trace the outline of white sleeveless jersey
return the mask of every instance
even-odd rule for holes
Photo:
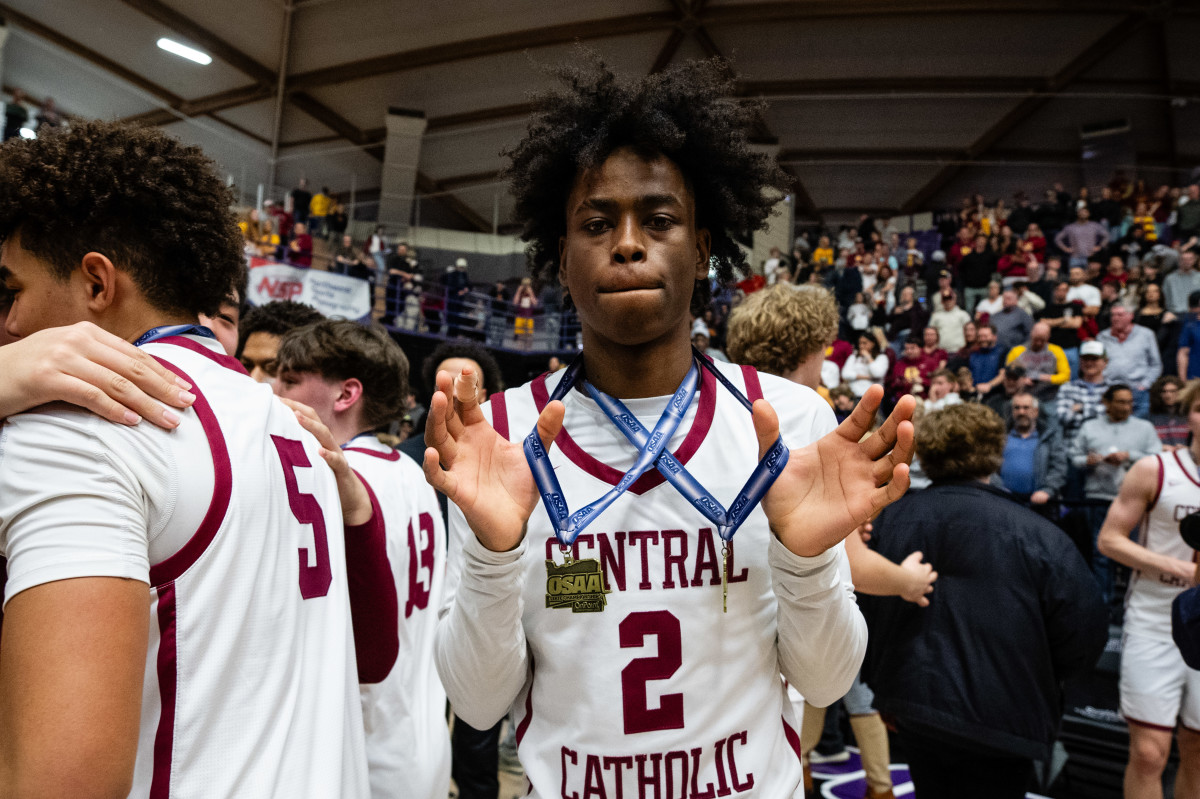
[[[420,466],[367,434],[353,439],[345,448],[346,459],[372,491],[383,513],[388,557],[395,581],[399,603],[400,654],[390,674],[379,684],[360,686],[372,798],[377,799],[444,799],[449,791],[451,759],[450,740],[446,717],[446,695],[436,671],[433,652],[437,617],[445,589],[446,532],[435,491],[427,484]]]
[[[762,508],[756,508],[736,535],[729,565],[728,613],[722,613],[721,541],[713,525],[652,468],[577,538],[574,557],[600,559],[608,592],[603,612],[574,612],[571,600],[596,588],[596,579],[548,579],[547,561],[561,567],[564,560],[542,505],[530,517],[523,568],[524,625],[533,667],[514,705],[519,754],[535,797],[653,797],[750,795],[776,798],[802,795],[799,730],[780,675],[775,596],[768,561],[768,526]],[[669,448],[715,499],[728,507],[758,463],[751,415],[709,372],[701,370],[701,387]],[[566,423],[549,454],[571,512],[602,496],[632,463],[636,453],[594,402],[577,391],[566,397]],[[807,444],[835,427],[830,407],[810,390],[748,368],[716,364],[752,401],[765,393],[779,414],[785,439],[793,446]],[[497,430],[520,442],[533,428],[562,372],[492,397],[489,411]],[[654,425],[666,399],[624,401],[648,431]],[[457,538],[462,517],[455,507],[452,517]]]
[[[1180,521],[1189,514],[1200,511],[1200,478],[1189,454],[1184,450],[1154,456],[1158,464],[1159,486],[1155,501],[1144,517],[1138,532],[1138,543],[1154,552],[1187,561],[1195,561],[1197,553],[1184,542],[1179,530]],[[1125,628],[1131,632],[1171,642],[1171,607],[1173,599],[1188,586],[1181,581],[1148,575],[1136,570],[1132,574],[1126,600]]]
[[[171,433],[144,423],[132,428],[112,424],[79,409],[63,406],[10,418],[0,442],[0,543],[10,562],[6,599],[34,585],[75,577],[116,576],[148,581],[151,600],[140,734],[131,796],[170,799],[229,797],[367,797],[368,789],[340,506],[333,474],[319,457],[317,444],[266,386],[257,385],[214,341],[196,336],[175,336],[143,347],[191,384],[198,399]]]

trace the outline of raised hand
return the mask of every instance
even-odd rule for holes
[[[343,523],[348,527],[366,524],[374,514],[369,494],[359,477],[349,465],[342,450],[329,429],[322,421],[314,409],[302,403],[281,397],[276,398],[292,410],[301,426],[315,437],[320,446],[319,453],[335,474],[343,513]]]
[[[900,594],[901,598],[922,607],[926,607],[931,603],[926,596],[934,591],[933,583],[937,580],[938,574],[929,563],[922,560],[923,556],[920,551],[913,551],[899,565],[910,577],[909,583]]]
[[[468,524],[484,546],[493,551],[508,551],[519,545],[524,535],[526,523],[540,501],[538,489],[527,464],[521,442],[511,442],[497,434],[480,409],[477,373],[468,366],[456,379],[447,372],[439,372],[426,424],[425,440],[427,444],[423,465],[427,481],[444,494],[462,510]],[[539,417],[537,424],[538,433],[547,451],[562,427],[565,410],[561,402],[549,402]]]
[[[180,416],[162,404],[183,408],[189,407],[195,398],[188,390],[191,386],[164,367],[142,350],[89,322],[81,322],[69,326],[44,329],[0,349],[0,373],[5,377],[0,383],[0,419],[48,402],[63,401],[83,407],[113,422],[129,425],[136,424],[143,418],[161,427],[172,429],[179,425]]]
[[[787,465],[762,502],[773,534],[796,555],[811,557],[823,553],[905,493],[909,484],[908,466],[914,450],[914,431],[911,419],[916,401],[910,396],[902,397],[887,420],[876,432],[864,440],[883,396],[882,386],[872,385],[864,395],[851,415],[834,431],[806,447],[791,452]],[[754,403],[753,414],[761,457],[774,442],[778,434],[778,418],[768,402],[761,400]]]

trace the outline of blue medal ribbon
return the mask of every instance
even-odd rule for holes
[[[184,324],[180,325],[161,326],[150,329],[139,337],[133,344],[138,347],[165,338],[178,335],[193,334],[215,339],[215,334],[207,327],[197,324]]]
[[[709,371],[749,410],[753,405],[706,357],[695,351],[692,368],[650,434],[620,400],[610,397],[585,381],[585,388],[617,428],[639,450],[639,457],[617,486],[599,500],[573,514],[569,514],[560,485],[535,427],[523,444],[526,457],[561,546],[569,547],[587,524],[621,495],[653,464],[669,483],[715,526],[723,541],[730,542],[736,532],[782,472],[789,458],[789,451],[780,436],[760,461],[728,510],[712,496],[665,447],[677,428],[694,395],[698,364]],[[549,400],[562,400],[578,380],[582,369],[581,355],[570,365]]]

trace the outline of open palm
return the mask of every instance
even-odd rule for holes
[[[870,387],[851,415],[836,430],[801,449],[793,450],[785,468],[762,502],[772,531],[796,555],[811,557],[824,552],[906,492],[909,483],[908,466],[913,454],[914,436],[911,420],[915,402],[910,395],[901,399],[886,423],[864,441],[882,397],[883,389],[878,385]],[[768,402],[760,400],[754,404],[754,421],[762,455],[778,435],[778,418]]]
[[[540,497],[520,442],[511,442],[497,434],[482,412],[478,402],[478,378],[469,367],[456,379],[445,371],[437,375],[437,387],[426,422],[426,449],[423,466],[428,483],[444,494],[462,510],[468,524],[484,546],[494,551],[507,551],[519,545],[529,517],[538,504]],[[542,412],[537,425],[544,446],[548,449],[562,426],[564,411],[561,402],[551,402]]]

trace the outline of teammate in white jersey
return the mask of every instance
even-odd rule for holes
[[[346,458],[372,492],[382,512],[390,564],[400,605],[399,630],[401,653],[392,670],[375,685],[363,685],[361,693],[372,798],[377,799],[445,799],[450,785],[450,740],[445,713],[446,695],[434,667],[434,635],[445,584],[446,534],[435,491],[428,486],[417,463],[379,442],[370,431],[403,415],[409,367],[405,354],[381,327],[365,327],[352,321],[328,320],[292,331],[282,339],[275,359],[278,367],[277,394],[312,407],[344,450]]]
[[[905,491],[912,444],[911,400],[903,401],[878,434],[859,444],[881,397],[876,389],[837,432],[830,407],[808,388],[725,363],[712,367],[751,398],[765,397],[752,416],[706,366],[699,369],[690,344],[690,306],[708,300],[710,266],[726,281],[745,261],[733,236],[760,228],[786,184],[776,164],[749,149],[745,136],[757,110],[726,98],[731,87],[718,65],[699,62],[625,84],[599,65],[567,73],[569,88],[552,96],[512,155],[511,176],[535,272],[561,282],[581,321],[586,382],[622,403],[644,428],[654,427],[676,391],[684,417],[666,446],[717,502],[729,503],[781,432],[792,453],[774,486],[738,532],[724,568],[716,525],[652,468],[601,513],[571,549],[577,567],[565,565],[540,493],[520,441],[535,427],[557,478],[568,506],[576,510],[613,488],[638,452],[614,427],[613,417],[577,386],[560,402],[547,400],[564,376],[563,371],[491,398],[488,418],[475,400],[475,374],[439,375],[427,426],[426,477],[456,504],[451,516],[451,553],[463,559],[456,595],[437,631],[438,668],[456,712],[475,727],[486,728],[514,707],[519,751],[533,797],[745,795],[775,799],[797,795],[801,781],[798,736],[779,672],[816,703],[828,704],[847,690],[865,652],[864,622],[839,573],[837,543],[869,516]],[[722,612],[722,575],[728,582],[728,612]]]
[[[134,342],[193,387],[195,402],[174,431],[117,425],[77,408],[55,405],[8,418],[0,435],[0,549],[8,559],[4,632],[0,658],[0,795],[89,797],[367,796],[367,786],[338,487],[313,438],[266,388],[258,388],[197,324],[198,313],[213,313],[241,271],[241,239],[228,209],[231,198],[206,157],[159,132],[88,121],[61,133],[0,147],[0,276],[14,296],[5,329],[16,338],[83,320]],[[349,506],[350,520],[378,527],[369,504]]]
[[[1175,596],[1196,582],[1196,553],[1183,540],[1178,526],[1185,517],[1200,510],[1200,381],[1191,381],[1181,394],[1181,408],[1186,408],[1191,444],[1185,449],[1141,458],[1128,472],[1102,526],[1097,546],[1104,555],[1134,569],[1126,600],[1119,690],[1121,711],[1129,725],[1130,745],[1124,783],[1126,799],[1161,798],[1161,778],[1170,753],[1172,736],[1177,726],[1180,761],[1175,797],[1200,797],[1200,672],[1187,667],[1171,635],[1171,606]],[[1138,531],[1136,542],[1129,535],[1136,527]]]

